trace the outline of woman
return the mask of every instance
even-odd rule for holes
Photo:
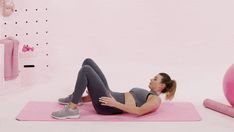
[[[111,114],[120,114],[126,112],[132,114],[138,115],[138,116],[146,114],[155,110],[161,105],[161,100],[158,96],[162,93],[166,93],[166,100],[171,100],[174,96],[176,89],[176,84],[175,80],[171,80],[170,76],[165,73],[160,73],[151,79],[149,84],[150,92],[144,89],[138,88],[133,88],[128,92],[124,93],[114,92],[108,88],[108,84],[104,75],[98,66],[93,60],[88,58],[89,59],[85,59],[79,72],[74,91],[72,94],[65,98],[60,98],[59,101],[62,104],[67,104],[62,110],[55,112],[51,114],[52,117],[58,119],[79,118],[79,113],[78,104],[81,100],[86,102],[91,100],[94,108],[98,114],[110,115]],[[85,90],[87,86],[88,92],[88,97],[81,97]]]

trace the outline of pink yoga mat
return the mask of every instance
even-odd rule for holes
[[[186,102],[171,102],[173,103],[166,102],[161,104],[160,108],[156,111],[143,116],[137,116],[126,113],[117,115],[100,115],[96,113],[91,103],[86,103],[83,105],[79,107],[80,111],[80,117],[79,119],[75,119],[57,120],[53,118],[50,116],[53,111],[61,110],[60,109],[64,107],[56,102],[29,102],[22,110],[16,118],[17,120],[22,121],[132,121],[136,122],[139,121],[143,122],[148,121],[148,122],[165,121],[200,121],[201,119],[200,115],[199,115],[192,103]]]

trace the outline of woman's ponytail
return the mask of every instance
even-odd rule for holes
[[[172,100],[175,94],[176,90],[176,85],[177,85],[175,80],[171,80],[170,84],[171,82],[171,87],[167,89],[169,90],[166,92],[166,96],[165,99],[168,100]]]

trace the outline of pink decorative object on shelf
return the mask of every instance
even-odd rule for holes
[[[24,45],[22,49],[22,52],[26,52],[31,51],[33,52],[34,51],[34,47],[29,47],[28,45]]]
[[[15,6],[13,1],[11,0],[0,0],[0,7],[2,7],[2,16],[6,17],[10,17],[8,16],[12,15],[13,11],[14,13]]]

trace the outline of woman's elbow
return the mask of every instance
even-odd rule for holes
[[[136,116],[141,116],[145,114],[145,113],[139,110],[140,111],[136,112]]]
[[[143,115],[157,111],[158,107],[159,109],[160,104],[159,104],[155,106],[149,110],[139,110],[136,115],[139,116],[143,116]]]
[[[138,116],[142,116],[146,114],[151,113],[153,111],[155,110],[152,110],[148,111],[140,110],[135,114]]]
[[[132,113],[137,116],[141,116],[145,114],[145,112],[139,108]]]
[[[152,112],[153,110],[149,111],[140,111],[136,113],[136,116],[142,116]]]

